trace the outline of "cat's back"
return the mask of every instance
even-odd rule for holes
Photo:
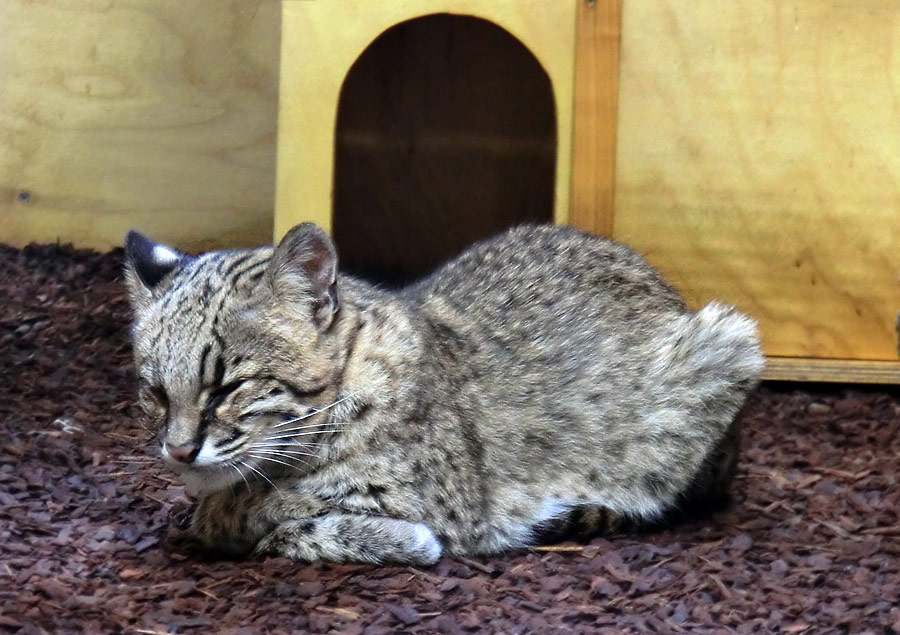
[[[475,245],[406,292],[408,296],[418,302],[428,314],[457,313],[486,327],[492,325],[501,331],[518,330],[537,336],[569,326],[578,327],[625,320],[635,324],[687,309],[678,293],[637,253],[620,243],[586,234],[573,228],[549,225],[523,225]]]
[[[604,421],[634,419],[643,404],[652,402],[656,387],[643,381],[672,322],[683,322],[686,309],[680,297],[643,258],[625,246],[566,227],[522,226],[476,245],[406,292],[408,301],[416,307],[425,345],[420,380],[425,388],[424,396],[452,439],[464,422],[472,422],[478,441],[468,445],[484,449],[485,462],[501,470],[541,471],[516,449],[544,447],[548,454],[568,462],[584,443],[585,429],[595,438]],[[541,447],[540,439],[553,439]]]

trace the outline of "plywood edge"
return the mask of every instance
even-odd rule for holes
[[[900,361],[798,358],[792,357],[768,357],[763,380],[779,381],[857,383],[880,384],[900,384]]]
[[[574,110],[574,127],[570,224],[590,233],[612,237],[613,223],[619,78],[619,55],[621,34],[622,0],[598,0],[594,2],[579,2],[577,15]]]

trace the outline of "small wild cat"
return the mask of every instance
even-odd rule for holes
[[[141,405],[159,426],[163,457],[202,498],[191,528],[211,548],[232,553],[272,553],[300,560],[434,563],[444,551],[456,555],[486,554],[523,546],[587,508],[604,511],[604,518],[654,519],[673,507],[722,495],[735,462],[734,419],[759,380],[764,363],[753,321],[715,302],[694,314],[653,268],[626,246],[563,227],[523,226],[476,245],[420,283],[393,294],[338,273],[335,247],[324,231],[307,222],[292,229],[277,247],[184,256],[131,231],[126,241],[127,277],[136,317],[133,333]]]

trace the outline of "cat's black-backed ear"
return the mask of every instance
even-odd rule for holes
[[[125,242],[126,263],[134,272],[145,286],[152,290],[163,278],[174,270],[185,257],[170,248],[157,244],[138,232],[133,230],[128,232]]]
[[[322,330],[330,325],[339,307],[337,284],[337,253],[331,238],[315,224],[307,222],[297,225],[287,233],[275,249],[269,269],[270,280],[280,301],[299,307],[306,306],[310,307],[312,320]]]
[[[167,247],[155,243],[136,231],[131,231],[126,236],[125,245],[126,265],[125,270],[129,293],[132,304],[136,309],[141,310],[150,305],[155,288],[163,278],[190,258]]]

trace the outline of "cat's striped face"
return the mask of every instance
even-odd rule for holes
[[[127,274],[136,318],[133,330],[139,402],[158,433],[161,455],[182,477],[191,489],[210,492],[250,478],[265,478],[281,470],[301,469],[315,460],[316,449],[329,432],[328,413],[318,411],[334,399],[332,354],[327,338],[319,336],[337,311],[333,247],[321,230],[308,228],[298,236],[295,229],[278,248],[209,253],[192,259],[131,233],[126,244],[128,263]]]

